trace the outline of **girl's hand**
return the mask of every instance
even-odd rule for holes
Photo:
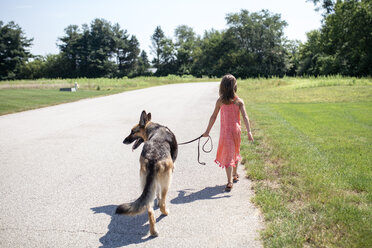
[[[248,132],[248,139],[253,142],[254,140],[253,136],[251,132]]]
[[[208,137],[209,135],[208,131],[207,133],[206,131],[203,135],[203,137]]]

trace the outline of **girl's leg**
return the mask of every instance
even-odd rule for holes
[[[233,182],[232,181],[232,170],[233,172],[232,166],[227,167],[225,168],[228,182],[229,183]]]
[[[227,167],[225,168],[228,181],[228,182],[225,189],[226,191],[230,191],[232,188],[233,183],[232,182],[232,166]]]
[[[238,161],[236,164],[236,167],[233,168],[232,177],[233,175],[233,182],[235,182],[239,181],[239,174],[237,172],[238,167],[239,163]]]
[[[238,174],[237,171],[238,167],[238,163],[237,162],[236,167],[233,168],[233,176],[237,175]]]

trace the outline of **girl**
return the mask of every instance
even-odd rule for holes
[[[221,113],[220,138],[215,162],[221,167],[225,168],[228,182],[225,189],[226,191],[230,191],[233,186],[233,181],[236,182],[239,180],[239,176],[237,172],[237,168],[238,164],[241,160],[240,152],[241,132],[240,114],[241,112],[248,134],[248,139],[254,141],[251,131],[248,117],[243,100],[236,95],[237,87],[237,83],[236,79],[233,75],[229,74],[223,77],[220,84],[219,93],[219,97],[216,103],[214,111],[210,118],[208,126],[202,137],[208,137],[211,129],[214,124],[220,109]]]

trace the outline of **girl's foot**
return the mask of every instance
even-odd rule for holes
[[[239,181],[239,174],[235,174],[234,176],[233,174],[233,182],[235,183]]]
[[[233,186],[234,185],[230,182],[226,185],[225,190],[225,191],[230,192]]]

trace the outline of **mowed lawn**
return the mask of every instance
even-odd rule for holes
[[[254,202],[261,207],[266,221],[266,228],[261,235],[266,247],[371,247],[372,241],[372,80],[335,77],[324,78],[296,79],[296,78],[248,80],[238,82],[238,93],[245,101],[252,124],[255,138],[255,144],[248,144],[247,139],[243,140],[242,152],[248,176],[255,181],[254,187],[256,194]]]
[[[82,90],[78,90],[77,92],[61,92],[57,89],[2,89],[0,92],[0,115],[28,110],[48,106],[69,102],[76,101],[81,99],[100,96],[115,93],[112,91]]]
[[[68,79],[49,79],[27,80],[0,81],[0,115],[23,111],[48,106],[75,101],[86,98],[108,95],[122,92],[132,90],[156,86],[177,83],[195,82],[218,81],[207,78],[181,77],[173,75],[165,77],[140,77],[131,79],[127,78],[110,79],[104,78],[96,78],[92,79],[88,78]],[[80,89],[76,92],[61,92],[58,88],[73,88],[76,81]]]

